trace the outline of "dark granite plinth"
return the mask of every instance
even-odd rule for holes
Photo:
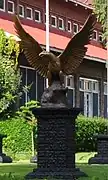
[[[55,169],[51,170],[53,169],[43,168],[44,169],[40,168],[40,169],[38,168],[36,169],[34,169],[33,172],[29,173],[26,177],[26,179],[35,179],[35,178],[39,179],[43,179],[47,177],[47,178],[51,179],[51,178],[55,179],[66,180],[77,180],[77,178],[82,176],[86,176],[86,174],[82,172],[81,172],[79,168],[67,169],[69,168],[60,169],[62,168]]]
[[[72,108],[38,108],[33,110],[34,115],[36,116],[38,120],[37,125],[37,155],[37,169],[34,169],[33,172],[32,172],[27,175],[26,174],[26,179],[32,179],[36,178],[41,179],[41,178],[50,177],[58,179],[63,179],[74,180],[76,176],[77,177],[80,176],[84,176],[85,174],[75,167],[75,120],[80,111],[80,109]]]
[[[89,159],[88,163],[91,164],[108,164],[108,135],[96,135],[98,136],[94,136],[94,138],[97,138],[97,154],[93,157]]]
[[[6,135],[0,134],[0,163],[11,163],[12,162],[12,158],[8,156],[5,156],[7,155],[2,152],[3,142],[3,138],[6,138],[8,136]]]
[[[0,154],[0,163],[11,163],[12,162],[12,158],[8,156],[5,155],[7,154],[2,154],[4,153]]]

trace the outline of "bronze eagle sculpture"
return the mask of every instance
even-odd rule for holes
[[[84,25],[78,33],[73,36],[62,53],[58,56],[57,56],[50,52],[43,50],[39,43],[29,34],[25,31],[21,24],[19,19],[18,16],[15,16],[14,19],[14,26],[17,34],[21,40],[20,44],[22,49],[23,49],[25,56],[31,66],[42,76],[48,78],[48,82],[49,86],[51,85],[53,80],[52,76],[57,75],[60,77],[60,80],[62,84],[61,78],[61,74],[68,75],[70,75],[74,73],[75,71],[79,66],[83,60],[84,57],[87,50],[87,47],[85,47],[89,42],[91,37],[92,37],[93,32],[96,21],[95,15],[91,14],[92,15],[89,15]]]

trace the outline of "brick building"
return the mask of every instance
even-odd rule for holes
[[[65,78],[65,83],[69,90],[67,96],[70,103],[74,106],[83,108],[84,115],[89,116],[107,116],[107,86],[106,79],[107,81],[106,61],[107,53],[102,42],[102,31],[101,26],[98,22],[95,27],[94,33],[91,42],[88,46],[88,50],[80,67],[78,68],[77,73],[72,75]],[[56,1],[50,0],[50,50],[54,53],[59,55],[63,50],[66,46],[72,36],[73,35],[78,32],[84,23],[87,17],[92,11],[93,9],[91,4],[91,0],[54,0]],[[15,12],[19,11],[19,15],[24,28],[30,34],[45,48],[45,0],[0,0],[0,28],[4,29],[7,35],[11,34],[15,35],[14,27],[13,26],[12,17]],[[19,58],[21,73],[22,71],[22,79],[23,85],[30,85],[32,82],[32,85],[29,93],[24,93],[20,103],[23,104],[31,99],[35,99],[39,100],[46,84],[46,81],[28,64],[24,54],[20,54]],[[16,40],[19,39],[15,36]]]

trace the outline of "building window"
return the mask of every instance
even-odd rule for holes
[[[37,10],[35,10],[34,14],[34,18],[36,22],[41,22],[41,12]]]
[[[99,82],[96,80],[84,78],[81,77],[80,80],[79,89],[85,91],[95,92],[99,92]]]
[[[58,21],[58,25],[59,29],[64,30],[64,20],[61,18],[59,18]]]
[[[102,33],[99,33],[99,42],[102,42]]]
[[[99,116],[99,82],[96,80],[84,78],[80,77],[79,83],[80,95],[80,104],[81,108],[85,111],[83,111],[84,115],[90,117],[95,116]]]
[[[26,15],[27,19],[33,20],[31,19],[33,19],[32,12],[32,8],[27,7],[26,10]]]
[[[0,9],[1,11],[5,11],[5,0],[0,0]]]
[[[84,91],[84,79],[80,79],[79,87],[81,91]]]
[[[92,81],[92,91],[95,92],[99,92],[99,85],[98,81]]]
[[[44,15],[44,22],[46,25],[46,12]]]
[[[74,77],[71,75],[67,76],[66,77],[65,82],[65,86],[68,87],[67,97],[68,101],[68,102],[73,108],[75,105],[75,94],[74,81]]]
[[[107,83],[104,83],[104,95],[107,95]]]
[[[74,77],[71,75],[67,76],[66,77],[66,87],[71,88],[73,89],[74,87]]]
[[[23,105],[29,101],[32,100],[36,100],[37,98],[37,93],[36,95],[37,89],[37,76],[36,71],[32,68],[21,66],[20,65],[20,70],[22,77],[22,83],[21,85],[24,89],[24,91],[20,101],[20,104]]]
[[[71,21],[68,21],[67,26],[68,33],[69,32],[73,31],[72,30],[72,26]]]
[[[53,16],[52,14],[51,19],[51,26],[53,27],[57,27],[57,20],[56,16]]]
[[[42,95],[44,90],[44,81],[45,79],[38,74],[34,69],[30,67],[20,66],[20,70],[22,77],[21,88],[23,88],[23,92],[20,100],[20,106],[25,104],[26,103],[31,100],[36,100],[40,101]]]
[[[92,89],[92,85],[91,81],[87,80],[85,80],[85,82],[84,86],[85,84],[84,89],[87,91],[91,91]]]
[[[74,34],[78,33],[78,24],[75,24],[74,22],[73,26],[73,30]]]
[[[97,41],[97,31],[94,31],[93,34],[93,40]]]
[[[13,15],[14,11],[14,2],[10,1],[8,1],[8,13],[12,13]]]
[[[23,5],[19,5],[19,15],[20,17],[24,17],[24,6]]]

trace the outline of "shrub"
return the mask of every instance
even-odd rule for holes
[[[32,144],[32,156],[36,155],[35,154],[35,151],[37,143],[36,139],[37,140],[36,136],[37,132],[37,120],[32,112],[33,107],[34,108],[36,108],[40,107],[40,103],[37,101],[32,100],[30,101],[26,103],[25,102],[25,106],[21,106],[19,110],[19,111],[16,112],[16,116],[20,117],[18,118],[22,117],[24,118],[26,122],[27,122],[31,125],[32,129],[31,127],[32,130],[31,132]]]
[[[4,138],[4,150],[7,152],[12,152],[15,156],[15,154],[24,153],[30,153],[31,155],[32,149],[32,141],[31,134],[33,126],[32,125],[28,123],[27,119],[24,118],[24,116],[15,116],[17,117],[4,121],[0,121],[0,134],[7,134],[8,138]],[[96,149],[96,142],[94,138],[93,137],[94,134],[102,134],[106,132],[107,128],[107,120],[106,120],[102,118],[88,118],[83,116],[79,116],[76,121],[76,150],[82,152],[80,151],[86,152],[91,151],[95,151]],[[37,133],[36,129],[35,128],[35,133]],[[25,111],[26,113],[26,108]]]
[[[7,134],[8,137],[5,139],[4,140],[4,150],[8,151],[9,152],[14,153],[14,159],[16,153],[20,153],[25,152],[29,154],[32,150],[32,155],[36,154],[35,153],[36,145],[36,138],[37,128],[36,130],[37,125],[37,121],[35,117],[32,113],[31,109],[34,108],[39,107],[39,102],[35,101],[32,100],[25,104],[25,106],[21,106],[19,110],[20,111],[17,111],[14,118],[10,118],[9,120],[3,121],[0,122],[0,133]]]
[[[0,134],[7,134],[7,138],[4,138],[4,143],[3,145],[4,151],[8,152],[12,152],[14,154],[21,152],[31,152],[32,145],[31,134],[31,129],[32,127],[24,120],[26,119],[20,118],[16,117],[9,120],[4,121],[0,121]]]
[[[76,121],[76,147],[77,151],[95,151],[96,149],[96,141],[93,137],[93,135],[97,134],[101,134],[106,133],[107,127],[107,120],[106,120],[103,118],[93,117],[95,118],[90,118],[83,116],[79,116]]]

